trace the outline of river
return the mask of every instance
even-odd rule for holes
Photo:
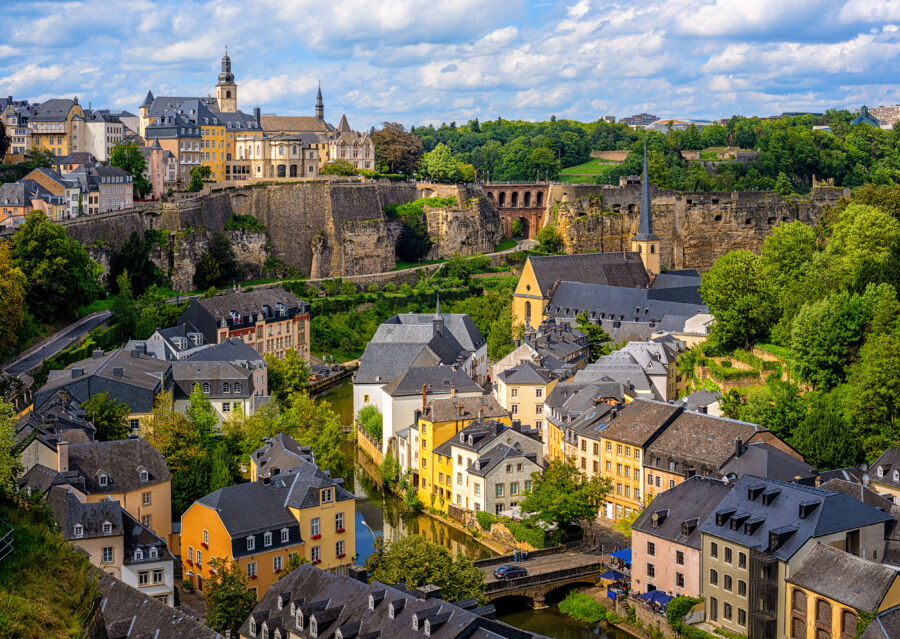
[[[360,565],[374,550],[374,535],[384,536],[389,543],[410,535],[420,535],[447,548],[454,554],[460,552],[473,560],[496,556],[495,552],[472,537],[441,521],[426,515],[409,512],[397,496],[381,491],[361,465],[355,463],[350,488],[357,497],[355,522],[356,544]],[[498,609],[497,619],[516,627],[557,639],[634,639],[629,635],[615,628],[599,624],[586,625],[560,613],[554,603],[545,610]],[[346,426],[353,422],[353,402],[352,383],[349,381],[324,393],[321,398],[327,400]],[[352,461],[356,462],[355,445],[347,448]]]

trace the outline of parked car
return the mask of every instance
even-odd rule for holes
[[[503,565],[496,568],[493,574],[499,580],[512,579],[527,576],[527,569],[518,566],[508,565]]]
[[[333,365],[331,369],[334,372],[341,372],[344,370],[344,366],[340,365]]]

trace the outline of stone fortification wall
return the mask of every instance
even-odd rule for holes
[[[454,187],[450,189],[441,189],[439,197],[455,197],[459,206],[439,207],[425,207],[428,232],[434,243],[426,258],[431,259],[447,258],[456,252],[464,256],[491,252],[502,240],[503,234],[500,216],[496,208],[490,203],[481,190],[470,187]]]
[[[799,220],[810,225],[817,223],[825,206],[832,205],[841,197],[848,194],[844,189],[815,188],[809,196],[783,199],[773,192],[681,192],[656,189],[651,186],[654,231],[661,239],[660,253],[662,266],[669,268],[694,268],[707,271],[719,256],[736,249],[758,250],[765,237],[777,223]],[[580,185],[552,185],[548,196],[549,220],[558,226],[568,253],[630,250],[630,237],[636,233],[639,224],[640,184],[621,187]]]

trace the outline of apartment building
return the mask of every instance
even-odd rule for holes
[[[585,427],[588,423],[593,423],[601,414],[595,413],[582,421],[581,417],[600,404],[615,407],[634,400],[633,396],[627,394],[623,383],[612,381],[602,381],[593,383],[568,381],[558,383],[545,401],[545,427],[542,431],[542,439],[544,443],[544,456],[548,461],[566,459],[581,448],[579,437],[598,436],[599,431]],[[581,422],[575,430],[579,431],[578,437],[574,433],[567,439],[567,429],[576,421]],[[591,467],[585,460],[584,470],[587,472]],[[570,448],[574,442],[576,449]]]
[[[85,110],[84,145],[80,150],[90,152],[98,160],[102,162],[109,162],[113,148],[123,140],[126,126],[120,121],[119,116],[105,109]]]
[[[545,401],[559,380],[552,376],[549,370],[535,365],[530,361],[523,361],[517,365],[501,372],[495,379],[494,393],[502,407],[507,409],[514,419],[540,430],[544,428],[545,418],[544,413]]]

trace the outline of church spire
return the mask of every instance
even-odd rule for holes
[[[316,101],[315,110],[316,118],[321,121],[325,120],[324,119],[324,106],[322,94],[321,89],[321,84],[319,83]]]
[[[641,187],[641,195],[640,216],[638,233],[631,239],[634,241],[651,241],[660,239],[653,233],[652,220],[651,203],[649,185],[646,142],[645,141],[643,152],[643,167]]]

